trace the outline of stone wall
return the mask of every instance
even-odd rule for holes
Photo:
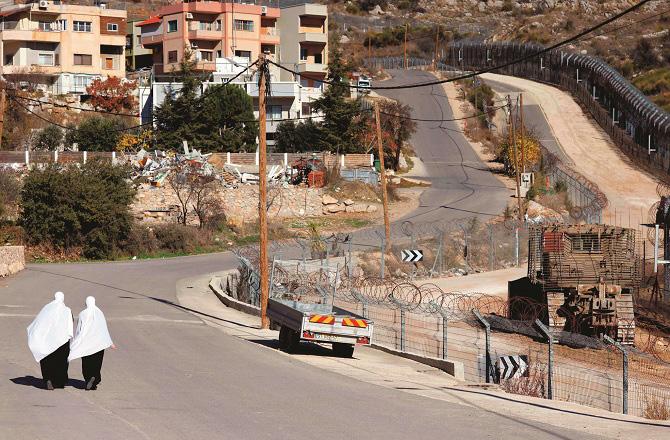
[[[321,189],[290,186],[289,188],[273,187],[268,189],[269,214],[270,220],[297,217],[311,217],[323,215],[322,193]],[[148,222],[175,222],[178,211],[179,201],[174,193],[170,188],[162,187],[152,187],[142,184],[138,190],[136,201],[133,205],[132,210],[137,220]],[[236,224],[255,221],[258,217],[258,185],[242,185],[237,188],[223,188],[219,190],[218,196],[225,214],[229,222]],[[197,219],[194,215],[189,217],[189,223],[197,224]]]
[[[24,246],[0,246],[0,277],[5,277],[17,273],[25,268]]]

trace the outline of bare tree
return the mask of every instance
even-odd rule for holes
[[[217,182],[213,177],[205,176],[197,176],[197,178],[192,180],[193,191],[192,196],[192,207],[195,214],[197,215],[200,229],[208,225],[213,219],[222,217],[223,213],[220,201],[217,195]]]
[[[198,176],[193,167],[186,163],[178,163],[171,171],[166,180],[168,185],[172,190],[178,199],[180,207],[180,212],[178,218],[178,222],[186,226],[188,219],[188,215],[191,202],[194,195],[194,180],[196,180]]]

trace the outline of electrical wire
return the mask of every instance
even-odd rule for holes
[[[16,100],[16,98],[12,96],[8,96],[8,99],[12,100],[18,105],[30,114],[47,123],[58,127],[64,130],[69,131],[76,130],[77,127],[63,125],[53,121],[47,118],[32,110],[24,104]],[[128,127],[115,129],[109,131],[118,132],[123,132],[130,131],[147,126],[153,125],[153,123],[146,123]]]
[[[648,3],[655,0],[641,0],[640,2],[609,18],[575,35],[536,52],[529,54],[508,62],[473,72],[446,79],[414,84],[391,86],[361,87],[354,85],[311,77],[297,72],[280,65],[270,60],[268,62],[288,72],[305,78],[319,81],[329,85],[340,86],[345,86],[354,89],[379,90],[396,90],[417,88],[438,85],[465,79],[502,69],[525,61],[536,57],[578,40],[591,33],[633,12]]]

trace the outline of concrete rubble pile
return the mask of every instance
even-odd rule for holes
[[[211,177],[220,182],[224,188],[235,188],[242,184],[259,183],[259,167],[254,165],[242,165],[227,163],[220,167],[210,162],[211,154],[204,154],[196,149],[189,150],[186,146],[183,153],[176,153],[157,150],[152,153],[142,149],[134,154],[129,154],[120,159],[121,163],[129,164],[133,169],[131,179],[137,183],[146,183],[154,187],[160,187],[164,186],[169,175],[181,166],[187,166],[205,177]],[[268,181],[286,181],[284,168],[279,165],[269,166],[268,175]]]

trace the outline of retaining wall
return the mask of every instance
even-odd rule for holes
[[[5,277],[17,273],[25,268],[24,246],[0,246],[0,277]]]

